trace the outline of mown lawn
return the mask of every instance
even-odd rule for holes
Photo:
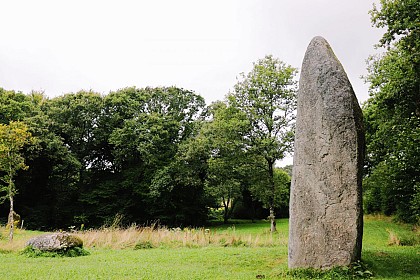
[[[1,255],[1,261],[2,279],[255,279],[256,275],[263,275],[275,274],[281,266],[287,263],[286,252],[277,248],[223,248],[207,247],[191,249],[187,248],[165,249],[131,250],[91,250],[91,256],[72,258],[28,258],[14,254]]]
[[[122,249],[86,248],[92,253],[88,256],[72,258],[47,258],[43,257],[29,258],[21,254],[15,249],[8,252],[3,249],[7,241],[0,240],[0,263],[1,279],[280,279],[293,278],[287,274],[287,238],[288,220],[279,220],[277,224],[280,233],[271,236],[268,231],[268,222],[246,223],[239,221],[229,225],[214,226],[210,228],[213,235],[231,235],[240,240],[252,236],[254,241],[259,238],[271,238],[273,242],[254,246],[242,242],[232,243],[226,247],[220,244],[192,247],[174,247],[163,245],[157,248],[136,250],[132,248]],[[420,279],[420,248],[418,244],[414,246],[406,246],[388,245],[391,231],[395,236],[393,240],[402,239],[413,240],[417,237],[409,227],[392,223],[389,219],[383,218],[367,217],[365,220],[363,260],[375,275],[374,279]],[[323,279],[349,279],[333,274],[318,276]],[[27,235],[40,234],[26,231],[19,233],[17,238],[25,239]],[[302,273],[299,277],[306,276]]]
[[[365,219],[362,258],[365,262],[375,274],[375,279],[420,279],[420,236],[418,230],[415,233],[410,226],[392,223],[390,218],[367,216]],[[399,246],[394,244],[396,239],[389,236],[396,236],[397,240],[400,240],[401,244],[406,243],[412,246]]]

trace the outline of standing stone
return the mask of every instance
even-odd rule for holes
[[[361,110],[345,71],[326,40],[321,37],[315,37],[308,46],[303,62],[299,86],[294,159],[290,203],[289,260],[289,268],[315,268],[326,269],[336,266],[345,266],[361,258],[363,223],[361,179],[364,150],[364,135]]]

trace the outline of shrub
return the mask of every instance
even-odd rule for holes
[[[144,249],[150,249],[155,248],[155,247],[151,241],[142,241],[138,243],[137,243],[134,248],[135,250]]]
[[[27,256],[28,257],[71,257],[86,256],[91,254],[88,251],[81,247],[76,247],[55,251],[42,251],[31,246],[27,246],[22,252],[22,254]]]

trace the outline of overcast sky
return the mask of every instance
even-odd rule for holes
[[[251,71],[253,61],[270,54],[299,69],[306,49],[312,37],[320,35],[327,39],[349,75],[359,101],[364,101],[368,96],[367,87],[359,77],[367,72],[365,59],[375,52],[374,46],[383,32],[371,27],[369,12],[372,7],[373,0],[209,0],[165,0],[131,1],[127,0],[109,1],[84,0],[80,1],[36,0],[0,1],[0,87],[27,92],[43,90],[50,97],[83,89],[96,91],[104,94],[128,86],[176,86],[192,90],[204,97],[208,103],[222,99],[233,86],[239,73]]]

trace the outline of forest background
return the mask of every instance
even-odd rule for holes
[[[292,148],[293,115],[274,135],[267,125],[262,131],[271,141],[255,140],[262,122],[256,121],[260,113],[247,111],[245,104],[259,104],[263,110],[270,107],[262,95],[252,95],[253,91],[277,93],[275,88],[267,89],[262,81],[250,85],[256,72],[271,75],[281,81],[280,99],[293,107],[296,90],[295,69],[270,56],[255,62],[252,72],[240,76],[238,82],[224,100],[206,106],[204,98],[192,91],[176,87],[144,88],[125,88],[103,95],[90,90],[71,93],[49,99],[41,92],[24,93],[0,89],[0,122],[4,131],[17,122],[23,124],[32,137],[19,152],[24,159],[24,165],[13,174],[13,191],[15,210],[29,229],[65,229],[72,226],[97,227],[111,222],[117,215],[123,217],[125,223],[146,224],[156,222],[172,226],[202,225],[214,218],[227,219],[231,217],[258,219],[267,217],[270,209],[279,217],[287,217],[291,167],[284,169],[272,168],[272,176],[266,176],[275,163],[266,164],[271,159],[282,159]],[[387,29],[378,46],[385,48],[383,54],[370,57],[368,68],[369,73],[365,78],[370,85],[370,97],[363,105],[367,145],[364,180],[364,206],[367,213],[381,212],[406,222],[419,223],[420,213],[420,5],[416,0],[395,1],[383,0],[381,6],[370,11],[373,25]],[[10,200],[10,174],[3,167],[1,171],[3,202]],[[6,202],[0,207],[3,224],[7,222],[9,206]],[[285,105],[278,104],[272,111],[273,125]],[[3,141],[1,151],[6,151],[7,143]],[[289,79],[283,79],[286,72]]]

